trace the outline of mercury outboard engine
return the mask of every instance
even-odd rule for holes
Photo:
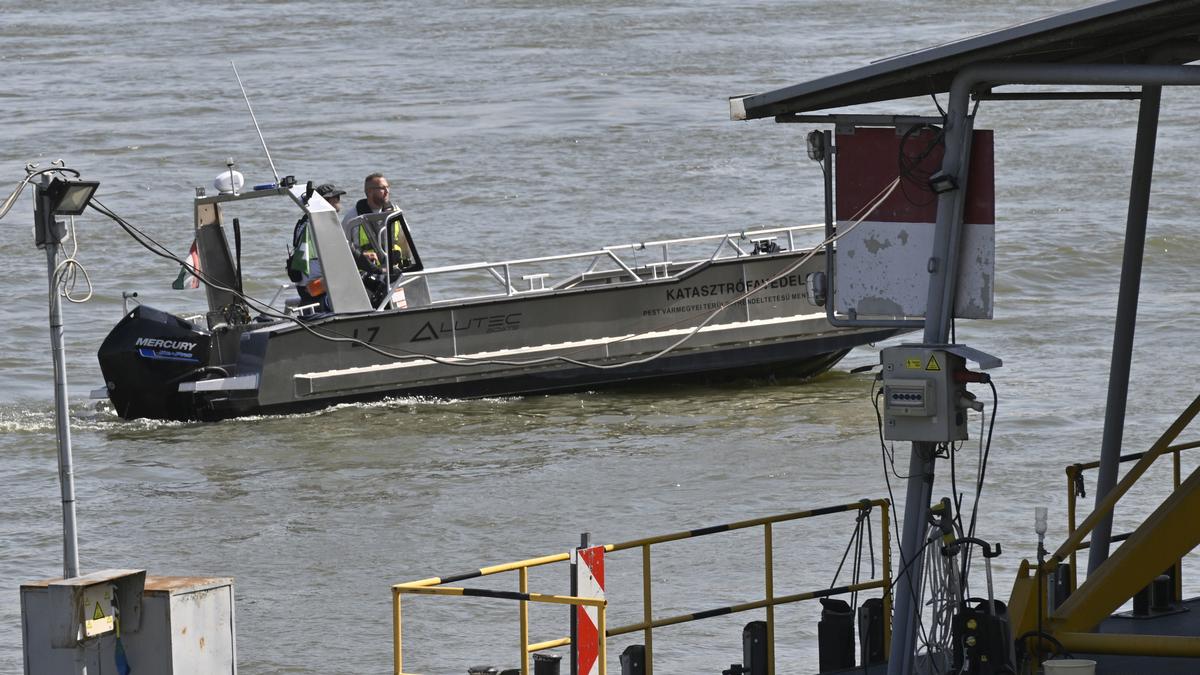
[[[137,306],[116,325],[103,342],[98,352],[98,357],[110,400],[119,416],[126,419],[145,417],[163,419],[187,420],[196,418],[191,393],[179,393],[179,383],[199,379],[208,374],[212,334],[177,316],[145,306]]]

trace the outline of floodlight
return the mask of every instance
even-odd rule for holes
[[[88,204],[99,185],[98,181],[67,180],[56,178],[45,188],[44,193],[48,200],[50,211],[57,215],[67,215],[74,216],[81,215]]]
[[[928,184],[930,189],[936,194],[940,194],[956,190],[959,186],[956,179],[953,175],[940,171],[929,178]]]
[[[824,160],[826,156],[825,137],[824,132],[818,130],[814,130],[807,135],[807,152],[810,159],[814,161],[820,162]]]

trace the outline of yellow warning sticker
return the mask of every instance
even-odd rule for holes
[[[928,363],[925,367],[925,371],[940,371],[941,369],[935,358],[935,356],[931,354]]]
[[[97,601],[93,613],[93,618],[84,622],[84,636],[90,638],[113,631],[115,626],[115,617],[111,616],[106,616],[102,608],[101,604]]]
[[[922,363],[920,358],[907,358],[904,366],[908,369],[914,369],[919,370],[923,368]]]

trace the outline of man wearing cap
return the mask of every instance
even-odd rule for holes
[[[322,196],[330,205],[334,207],[335,211],[341,213],[341,206],[340,202],[341,196],[346,194],[346,191],[339,188],[331,183],[326,183],[316,187],[316,192]]]

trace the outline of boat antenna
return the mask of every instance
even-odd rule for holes
[[[251,117],[263,147],[264,151],[272,170],[277,186],[280,181],[278,173],[272,160],[268,148],[253,110],[249,99],[235,64],[231,59],[231,64]]]

